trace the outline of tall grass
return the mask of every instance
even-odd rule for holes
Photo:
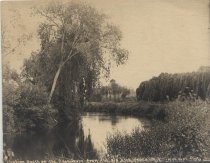
[[[173,102],[169,104],[166,110],[166,114],[165,121],[153,121],[153,124],[151,128],[143,130],[143,131],[137,128],[130,134],[119,133],[115,135],[109,136],[107,139],[107,145],[108,153],[112,155],[119,156],[123,158],[149,158],[153,157],[160,158],[184,158],[188,159],[193,158],[198,158],[203,159],[208,156],[209,148],[209,133],[210,131],[209,126],[210,108],[210,104],[202,102]]]

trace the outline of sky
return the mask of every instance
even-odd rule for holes
[[[137,88],[141,82],[149,79],[160,74],[162,72],[174,73],[195,71],[201,66],[207,66],[210,64],[209,15],[209,0],[83,0],[109,16],[110,20],[120,28],[123,35],[122,46],[129,51],[129,58],[126,64],[118,67],[112,67],[110,79],[111,78],[115,79],[117,83],[130,88]],[[14,40],[24,33],[32,32],[36,32],[40,19],[35,19],[30,16],[30,9],[32,2],[28,2],[7,2],[2,5],[2,21],[8,31],[10,31],[10,37]],[[33,37],[26,45],[21,47],[15,54],[11,56],[3,57],[3,62],[10,62],[11,68],[20,69],[24,59],[30,56],[31,52],[40,49],[40,43],[37,37]],[[15,28],[10,25],[13,15],[17,16]],[[16,9],[20,11],[20,18],[12,9]]]

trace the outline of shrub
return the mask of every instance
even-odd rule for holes
[[[23,107],[25,108],[35,106],[42,106],[47,104],[47,101],[48,95],[45,87],[40,84],[35,85],[31,83],[26,81],[26,82],[21,83],[18,89],[18,90],[20,93],[20,101],[18,105],[19,107]]]
[[[3,105],[3,125],[4,123],[3,128],[3,132],[5,133],[16,132],[15,121],[14,111],[13,107],[7,105]]]
[[[28,131],[30,130],[37,131],[48,128],[55,122],[53,118],[56,116],[57,112],[53,110],[51,106],[47,105],[47,99],[48,95],[46,89],[43,85],[39,84],[34,84],[27,80],[22,81],[20,76],[13,70],[12,70],[7,66],[4,67],[3,76],[3,129],[4,133],[10,133]]]
[[[16,125],[20,133],[21,132],[26,132],[30,131],[41,132],[48,128],[49,128],[55,125],[56,121],[56,120],[53,118],[57,116],[57,110],[52,109],[52,107],[48,105],[44,105],[38,107],[34,106],[29,108],[16,108],[14,113],[18,121]]]
[[[153,121],[152,126],[148,129],[142,131],[138,128],[134,130],[131,134],[126,134],[118,133],[117,135],[113,135],[107,138],[107,146],[109,154],[119,155],[122,157],[141,157],[176,158],[191,158],[189,157],[199,158],[203,159],[207,154],[209,139],[207,123],[208,123],[208,117],[210,113],[210,105],[208,104],[197,102],[193,103],[183,102],[185,103],[178,102],[174,102],[169,104],[168,108],[166,111],[166,115],[165,121]]]
[[[16,81],[7,79],[3,79],[2,86],[3,103],[3,105],[5,105],[14,106],[20,103],[20,92],[18,88],[19,85],[18,84]]]

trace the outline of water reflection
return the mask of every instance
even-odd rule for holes
[[[106,138],[109,134],[113,134],[117,131],[123,131],[129,133],[137,126],[143,127],[142,121],[136,118],[113,115],[112,116],[108,115],[102,114],[87,113],[82,116],[80,120],[76,121],[66,124],[61,124],[57,126],[51,130],[44,133],[35,134],[31,134],[9,135],[4,135],[4,143],[13,151],[15,155],[14,159],[25,160],[53,159],[56,158],[89,159],[93,159],[97,158],[106,152]]]
[[[145,120],[129,116],[110,115],[99,113],[85,113],[82,117],[82,122],[85,136],[86,135],[88,135],[90,130],[90,132],[91,138],[93,143],[100,155],[105,153],[106,151],[106,139],[109,134],[113,134],[118,131],[121,132],[128,133],[132,132],[133,129],[138,126],[139,127],[143,129],[145,123],[143,123]]]
[[[107,121],[111,122],[111,125],[115,125],[119,122],[120,118],[119,117],[115,115],[109,115],[111,116],[106,115],[108,116],[104,115],[98,115],[92,114],[91,116],[90,113],[85,115],[88,116],[90,118],[93,116],[98,116],[98,120],[101,121]]]
[[[81,121],[74,122],[67,124],[61,124],[57,126],[53,129],[45,133],[33,134],[22,134],[13,136],[9,135],[4,135],[4,141],[8,147],[6,148],[11,148],[14,153],[15,157],[14,159],[26,160],[49,159],[58,158],[87,159],[94,159],[98,157],[96,151],[93,146],[90,135],[85,136],[83,130]]]

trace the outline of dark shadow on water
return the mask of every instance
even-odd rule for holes
[[[53,159],[57,158],[64,159],[90,159],[94,159],[98,158],[97,152],[94,148],[93,144],[91,140],[91,135],[86,136],[85,138],[82,124],[79,119],[78,121],[73,121],[67,124],[60,124],[55,127],[49,131],[37,134],[28,134],[8,135],[4,135],[4,143],[6,144],[6,148],[10,148],[14,153],[14,159],[25,160],[30,160]]]
[[[94,119],[98,118],[98,120],[102,122],[104,121],[111,122],[112,125],[114,126],[122,120],[122,116],[119,116],[115,114],[98,113],[90,113],[92,114],[87,113],[83,115],[88,116],[88,118]]]
[[[99,121],[107,121],[111,122],[111,123],[113,126],[117,124],[120,120],[120,118],[119,118],[115,115],[112,115],[108,116],[99,116]]]

